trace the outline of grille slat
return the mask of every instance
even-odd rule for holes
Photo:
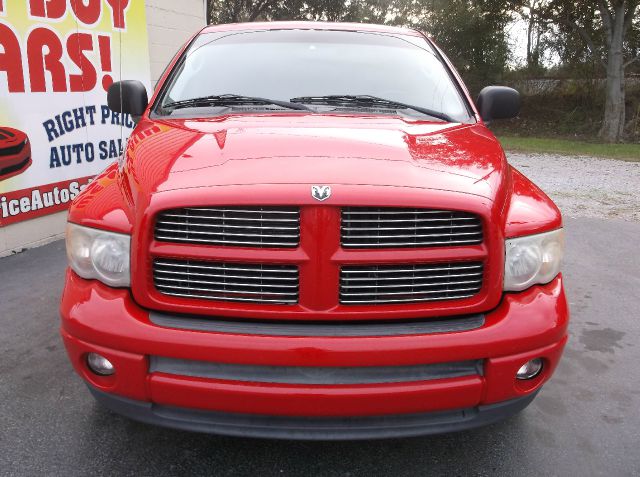
[[[212,216],[198,215],[197,218],[205,219],[218,220],[223,219],[227,221],[244,221],[249,222],[254,221],[258,221],[262,222],[264,219],[260,218],[240,217],[235,217],[220,215],[216,216]],[[174,218],[189,219],[193,218],[193,215],[175,214],[162,214],[166,217]],[[269,218],[269,222],[287,222],[296,223],[299,221],[297,219]]]
[[[162,270],[157,268],[155,273],[159,276],[163,275],[167,275],[192,276],[198,277],[219,278],[247,279],[251,279],[255,277],[252,275],[241,275],[219,274],[211,274],[190,272]],[[269,280],[290,280],[290,278],[284,277],[270,277]]]
[[[275,238],[273,237],[282,238],[297,238],[298,234],[292,235],[283,234],[279,235],[275,235],[259,233],[240,233],[224,232],[220,232],[198,231],[192,230],[188,232],[192,234],[202,235],[206,235],[240,237],[264,237]],[[155,231],[166,233],[178,233],[183,232],[179,229],[168,229],[157,227]]]
[[[263,228],[262,226],[244,225],[225,225],[225,228],[234,229],[253,229],[262,230]],[[279,230],[283,230],[294,231],[298,230],[298,227],[287,227],[275,226],[270,229]],[[190,224],[191,226],[198,227],[214,228],[220,226],[208,224]],[[162,225],[184,225],[184,222],[176,222],[164,220]]]
[[[353,299],[343,302],[345,304],[357,305],[382,304],[412,303],[415,302],[425,301],[427,300],[400,299],[393,299],[371,300],[364,300],[366,299],[358,300]],[[475,293],[471,294],[452,295],[447,299],[461,299],[474,297]]]
[[[293,265],[256,264],[215,262],[169,259],[156,259],[153,263],[153,272],[155,288],[161,293],[177,297],[198,298],[221,301],[262,303],[294,304],[298,302],[299,278],[297,266]],[[237,275],[239,271],[251,273]]]
[[[285,214],[289,215],[295,213],[295,211],[293,208],[287,209],[278,209],[266,207],[252,208],[235,207],[223,208],[215,208],[200,207],[196,208],[188,208],[184,210],[208,212],[236,214],[241,213],[255,213],[258,209],[263,215],[281,214]]]
[[[242,302],[259,303],[288,304],[293,304],[293,302],[284,302],[279,299],[262,299],[258,301],[254,298],[243,298],[225,299],[211,298],[211,296],[207,294],[187,293],[170,292],[164,291],[163,294],[170,295],[176,297],[206,299],[215,299],[221,301]]]
[[[258,284],[252,283],[248,283],[234,282],[234,286],[241,288],[247,287],[248,288],[275,288],[279,289],[292,288],[297,288],[297,285],[285,284],[277,283],[279,284],[266,284],[262,283]],[[199,284],[220,286],[224,286],[228,285],[228,282],[222,281],[213,281],[193,279],[189,278],[189,284],[194,283]],[[177,279],[156,276],[155,278],[156,282],[161,281],[165,281],[171,283],[175,283]],[[161,283],[159,286],[163,286]]]
[[[298,246],[300,237],[300,212],[298,207],[268,207],[255,207],[189,208],[173,209],[162,212],[157,216],[155,228],[155,239],[161,241],[207,245],[239,246],[261,248],[267,247],[282,248],[294,248]]]
[[[165,285],[156,283],[157,287],[162,290],[186,290],[200,292],[207,292],[217,294],[228,294],[233,293],[241,295],[263,295],[268,293],[262,291],[242,290],[237,290],[239,287],[236,285],[236,291],[231,292],[221,286],[219,289],[213,288],[204,288],[189,286],[184,287],[173,285]],[[268,295],[277,296],[287,296],[291,294],[288,292],[281,292],[269,291]],[[215,299],[220,299],[217,296]]]
[[[285,242],[267,242],[263,241],[258,244],[252,241],[234,241],[228,240],[215,242],[208,239],[202,239],[190,238],[187,243],[195,243],[209,245],[221,245],[236,246],[261,247],[290,247],[290,244]],[[187,242],[183,240],[176,240],[175,236],[170,236],[156,235],[156,239],[171,242]]]
[[[469,245],[482,243],[483,239],[482,223],[479,217],[472,213],[455,211],[422,209],[414,208],[344,207],[341,216],[341,243],[344,248],[408,248],[452,245],[451,246]]]
[[[409,293],[417,293],[421,295],[426,294],[441,294],[443,290],[421,290],[416,292],[414,291],[409,292],[407,291],[392,292],[384,291],[375,291],[376,295],[381,297],[390,296],[401,295],[405,295]],[[353,293],[343,292],[340,294],[344,297],[351,297],[370,296],[372,292],[368,292],[357,293]],[[457,292],[469,292],[475,290],[475,287],[470,287],[466,288],[461,288],[455,291]]]
[[[374,285],[364,285],[360,284],[354,285],[343,285],[343,289],[347,291],[351,289],[357,290],[370,289],[391,289],[412,287],[413,288],[440,287],[450,285],[454,285],[478,283],[482,281],[480,278],[475,280],[471,280],[451,282],[416,283],[407,283],[401,284],[395,283],[382,285],[378,284]]]
[[[412,268],[399,268],[391,267],[388,269],[378,269],[377,272],[381,274],[386,273],[406,273],[419,272],[442,271],[446,271],[450,269],[447,263],[443,266],[437,267],[423,267],[418,265]],[[482,268],[482,264],[464,265],[456,267],[456,270],[465,270]],[[348,274],[355,273],[370,273],[370,270],[366,269],[344,269],[344,273]]]
[[[454,274],[450,275],[446,275],[424,276],[418,276],[414,275],[413,278],[416,282],[422,279],[448,278],[472,277],[476,277],[476,274]],[[349,277],[349,281],[371,281],[371,278],[361,277]],[[385,280],[392,281],[402,280],[406,280],[406,277],[385,277]]]
[[[386,208],[364,207],[362,208],[347,208],[343,209],[344,214],[349,215],[370,215],[374,213],[381,216],[388,215],[398,216],[402,214],[409,215],[425,215],[448,214],[452,213],[455,214],[466,214],[463,212],[437,210],[410,208]]]
[[[469,298],[477,294],[482,287],[483,275],[483,264],[479,262],[455,262],[442,264],[348,266],[342,268],[340,274],[340,304],[392,304]],[[461,281],[460,277],[468,278]]]
[[[185,263],[177,262],[169,264],[163,261],[159,261],[156,263],[160,266],[182,267],[193,268],[207,270],[238,271],[244,271],[255,272],[255,268],[249,268],[251,265],[244,266],[244,263],[239,266],[229,263],[220,264],[212,262],[193,262]],[[297,273],[297,269],[276,269],[262,268],[260,271],[264,273],[271,272],[280,274],[283,273]]]
[[[383,235],[380,234],[366,235],[360,235],[357,237],[359,240],[368,239],[391,239],[420,238],[424,238],[437,237],[439,238],[448,237],[452,234],[441,233],[443,234],[424,234],[411,233],[407,234]],[[481,234],[481,232],[461,232],[456,234],[456,236],[464,236],[477,235]],[[402,231],[407,231],[407,228]]]
[[[386,223],[396,223],[407,222],[414,223],[431,222],[435,222],[450,221],[450,218],[423,218],[401,219],[374,218],[370,219],[353,219],[349,218],[349,222],[356,223],[375,223],[379,222]],[[461,222],[466,221],[473,220],[477,219],[474,217],[457,217],[456,220]]]
[[[379,227],[344,227],[343,230],[348,231],[375,231],[379,230],[388,231],[392,231],[396,230],[401,231],[405,231],[408,229],[405,227]],[[416,226],[414,230],[430,230],[446,229],[467,228],[477,227],[475,224],[469,224],[467,225],[445,225],[423,226]]]
[[[451,245],[468,245],[478,243],[477,241],[464,240],[456,241],[429,241],[428,244],[424,243],[417,243],[413,241],[396,242],[390,241],[385,242],[384,244],[361,241],[353,241],[347,245],[343,243],[343,247],[348,248],[399,248],[422,247],[430,246]]]

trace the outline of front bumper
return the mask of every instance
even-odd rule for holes
[[[185,429],[236,435],[288,438],[346,439],[416,435],[464,429],[492,422],[524,408],[555,370],[567,338],[568,312],[561,276],[545,286],[537,286],[520,293],[506,294],[498,307],[485,315],[480,323],[465,330],[436,326],[430,331],[401,331],[396,333],[309,334],[265,331],[269,325],[255,323],[255,331],[245,325],[207,326],[207,321],[181,317],[159,320],[134,302],[128,290],[109,288],[96,281],[87,281],[68,271],[61,309],[63,338],[72,363],[100,401],[116,411],[143,421]],[[94,375],[86,366],[86,353],[99,352],[115,364],[116,374],[107,377]],[[515,372],[525,362],[539,356],[545,361],[542,374],[530,381],[515,381]],[[398,378],[376,380],[369,376],[392,376],[396,369]],[[452,369],[469,371],[450,374]]]
[[[100,391],[90,386],[89,388],[96,400],[108,409],[132,419],[150,424],[184,430],[247,437],[284,439],[325,440],[346,440],[392,438],[418,436],[466,430],[494,423],[515,414],[525,408],[533,399],[537,392],[515,399],[495,404],[478,406],[474,408],[418,414],[403,414],[387,416],[373,416],[322,418],[287,416],[271,416],[250,414],[224,413],[152,404],[148,402],[132,400]]]

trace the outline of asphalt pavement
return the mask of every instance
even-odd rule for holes
[[[170,430],[141,424],[116,416],[96,405],[81,381],[73,372],[58,334],[58,307],[66,258],[62,241],[0,260],[0,475],[128,475],[141,476],[188,475],[303,475],[307,476],[450,475],[640,475],[640,265],[639,247],[640,223],[617,220],[578,218],[566,220],[568,250],[564,270],[572,313],[569,344],[557,372],[530,407],[507,421],[473,431],[411,439],[346,442],[299,442],[230,438]]]

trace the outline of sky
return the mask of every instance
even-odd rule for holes
[[[527,28],[526,22],[520,18],[516,20],[512,21],[510,25],[507,28],[509,42],[512,49],[512,53],[511,66],[524,66],[526,59]]]

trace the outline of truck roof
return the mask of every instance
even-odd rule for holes
[[[245,31],[268,30],[297,29],[334,30],[385,33],[418,36],[422,36],[420,32],[410,28],[373,24],[306,21],[276,21],[274,22],[261,22],[237,23],[214,25],[209,25],[202,30],[202,33],[226,31]]]

